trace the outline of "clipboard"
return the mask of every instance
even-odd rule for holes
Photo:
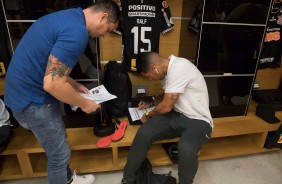
[[[133,121],[129,112],[128,114],[127,117],[128,115],[128,120],[130,125],[141,125],[142,124],[141,120],[137,120]]]
[[[138,103],[141,101],[145,101],[146,103],[146,101],[150,102],[152,100],[152,96],[145,96],[141,97],[138,97],[132,98],[129,108],[134,108],[138,107]],[[130,114],[130,112],[126,115],[128,116],[128,120],[130,125],[139,125],[143,124],[140,119],[136,120],[133,120]]]

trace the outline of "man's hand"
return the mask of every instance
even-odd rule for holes
[[[76,81],[69,76],[67,76],[67,80],[76,91],[82,93],[88,94],[89,92],[89,90],[82,84]]]
[[[99,108],[101,107],[100,104],[95,104],[97,103],[92,100],[86,99],[86,104],[83,108],[82,106],[81,108],[84,112],[89,114],[90,113],[94,112]]]
[[[87,94],[89,93],[89,91],[87,87],[77,82],[76,83],[76,89],[80,92]]]
[[[165,93],[163,100],[157,105],[156,106],[154,110],[150,111],[149,115],[149,117],[145,115],[147,114],[142,115],[141,122],[144,123],[149,119],[147,118],[151,117],[150,118],[161,114],[165,114],[169,112],[173,109],[175,103],[178,99],[179,97],[179,93]],[[141,104],[142,100],[138,105],[139,109],[141,108],[150,106],[149,103]]]
[[[146,114],[144,113],[140,121],[144,124],[145,123],[146,123],[148,119],[147,118]]]
[[[138,109],[146,109],[150,107],[150,103],[144,101],[140,101],[138,105]]]

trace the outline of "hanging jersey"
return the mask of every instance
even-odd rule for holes
[[[121,0],[118,2],[123,18],[123,24],[114,31],[118,34],[122,35],[122,63],[128,71],[137,71],[136,66],[136,57],[139,52],[158,52],[159,46],[160,32],[163,34],[173,29],[174,25],[172,21],[170,12],[168,4],[165,0]]]
[[[271,68],[280,68],[281,62],[281,48],[282,50],[281,43],[281,37],[282,13],[282,2],[273,2],[269,15],[266,32],[265,35],[263,46],[259,62],[259,66],[258,69]]]
[[[188,26],[188,30],[189,29],[197,33],[201,32],[200,31],[202,19],[202,14],[203,12],[202,7],[203,9],[203,5],[201,2],[196,8],[194,12],[190,22]]]

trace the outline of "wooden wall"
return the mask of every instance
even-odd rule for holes
[[[198,40],[198,34],[188,29],[187,28],[189,24],[194,11],[198,5],[201,0],[167,0],[175,26],[175,29],[165,34],[160,36],[160,48],[159,52],[161,56],[167,57],[171,54],[182,57],[186,58],[192,61],[196,59],[197,46]],[[117,60],[120,61],[121,59],[121,36],[111,33],[105,37],[100,39],[100,45],[101,61]],[[278,88],[280,82],[281,76],[281,69],[264,69],[264,70],[258,70],[256,79],[259,81],[260,89],[273,89]],[[156,93],[160,93],[162,91],[160,81],[148,81],[147,79],[143,78],[137,74],[130,74],[133,85],[138,84],[147,84],[149,91],[149,95],[152,95]]]
[[[5,82],[4,78],[0,78],[0,95],[4,95],[4,90]]]
[[[258,70],[257,74],[256,79],[259,83],[259,89],[277,89],[279,87],[281,79],[282,68],[277,68],[279,69],[268,69]]]

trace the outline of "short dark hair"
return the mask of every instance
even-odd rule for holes
[[[121,21],[121,13],[119,7],[115,1],[111,0],[97,0],[92,6],[94,10],[100,12],[104,12],[108,14],[109,15],[108,20],[109,23],[116,23],[120,21]]]
[[[149,69],[150,63],[151,65],[150,57],[153,53],[154,55],[154,52],[142,52],[138,54],[137,57],[136,62],[137,72],[142,73],[147,73]]]

